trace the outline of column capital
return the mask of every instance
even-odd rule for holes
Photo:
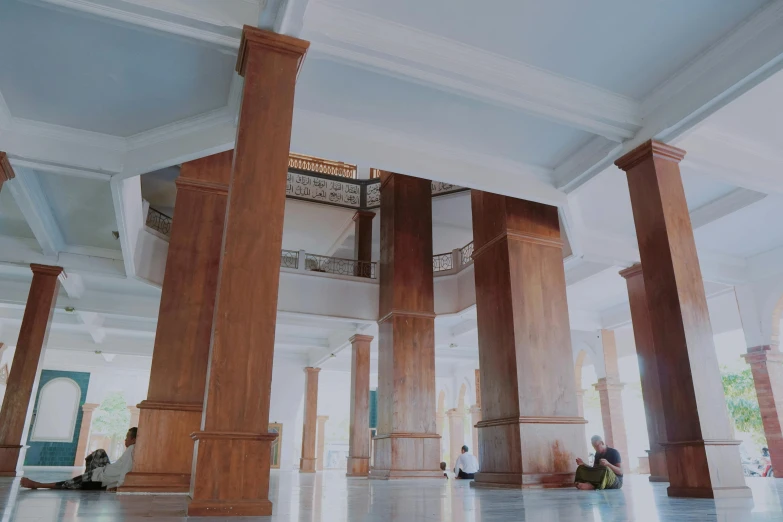
[[[653,158],[658,158],[679,163],[684,157],[686,153],[685,151],[676,147],[653,140],[649,140],[626,154],[615,161],[615,165],[623,171],[628,171],[643,161]]]
[[[360,334],[355,334],[349,338],[349,342],[352,344],[359,342],[365,342],[369,343],[373,341],[374,337],[372,336]]]
[[[31,264],[30,267],[33,273],[36,274],[54,276],[59,276],[63,272],[63,268],[58,266],[54,266],[37,264]]]
[[[626,280],[632,277],[642,274],[642,266],[639,262],[619,272],[619,275],[626,279]]]
[[[4,182],[12,179],[16,176],[5,152],[0,151],[0,186]]]
[[[618,380],[620,379],[613,378],[609,378],[600,378],[597,383],[593,385],[595,389],[599,391],[618,390],[622,390],[626,385]]]
[[[321,368],[315,367],[306,367],[302,370],[306,373],[314,373],[316,374],[320,372],[321,370]]]
[[[85,412],[91,412],[95,410],[99,407],[99,404],[95,403],[84,403],[82,406],[82,411]]]
[[[202,192],[221,195],[227,195],[229,186],[225,184],[217,182],[180,177],[175,180],[175,184],[178,190],[190,190],[198,192]]]
[[[459,408],[454,408],[447,410],[446,414],[450,417],[459,416],[460,416],[464,415],[464,411],[462,412],[459,411]]]
[[[298,59],[297,69],[300,68],[310,44],[308,41],[289,36],[260,29],[256,27],[245,25],[243,29],[237,61],[236,70],[240,75],[244,77],[248,58],[251,48],[264,48],[279,53],[290,54]]]
[[[376,213],[371,211],[361,210],[357,210],[354,215],[352,219],[356,221],[363,218],[367,218],[372,220],[376,215]]]
[[[783,353],[778,350],[775,346],[767,345],[759,346],[748,348],[748,353],[740,355],[749,365],[757,365],[769,363],[783,363]]]
[[[329,416],[320,415],[316,417],[319,422],[324,422],[328,420],[329,418]]]

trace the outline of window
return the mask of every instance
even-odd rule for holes
[[[31,441],[46,442],[73,442],[75,426],[80,404],[81,390],[76,382],[68,378],[56,378],[46,383],[40,391]]]

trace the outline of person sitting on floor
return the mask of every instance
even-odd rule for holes
[[[440,463],[440,470],[444,472],[443,474],[444,478],[448,478],[448,474],[446,472],[447,465],[445,461]]]
[[[580,458],[575,459],[578,466],[575,476],[576,489],[587,490],[620,489],[623,483],[623,473],[620,454],[616,449],[608,447],[599,435],[594,435],[591,439],[591,443],[596,452],[594,460],[594,466],[589,466]]]
[[[467,445],[463,445],[461,449],[461,454],[457,460],[454,468],[455,478],[460,479],[474,479],[474,475],[479,471],[478,461],[474,455],[468,453],[469,449]]]
[[[132,470],[134,451],[137,433],[137,428],[133,427],[128,430],[125,441],[126,450],[120,458],[114,463],[110,463],[108,456],[104,449],[99,449],[90,454],[85,460],[86,466],[84,474],[65,481],[50,483],[43,483],[34,481],[27,478],[22,478],[21,487],[32,489],[54,489],[113,490],[122,485],[126,475]]]

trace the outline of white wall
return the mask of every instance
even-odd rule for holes
[[[270,414],[270,423],[283,423],[283,432],[281,450],[281,469],[290,469],[298,465],[298,461],[301,450],[301,438],[305,374],[303,370],[305,365],[304,361],[280,357],[276,357],[273,364],[273,369]]]
[[[325,440],[324,467],[342,469],[346,468],[349,441],[351,386],[351,372],[321,370],[319,377],[318,416],[324,415],[329,417],[325,425]]]

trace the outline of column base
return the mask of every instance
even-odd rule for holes
[[[130,472],[126,477],[123,485],[116,490],[121,493],[141,492],[160,493],[188,493],[190,489],[190,484],[191,474],[185,474]]]
[[[648,450],[649,465],[651,478],[650,479],[651,482],[669,482],[669,473],[666,460],[666,452],[664,448],[659,446],[655,449]],[[654,476],[656,480],[652,480]]]
[[[187,511],[187,516],[269,516],[272,512],[272,504],[268,499],[271,451],[271,444],[277,437],[278,433],[260,433],[200,431],[193,433],[192,437],[195,441],[194,462],[194,475],[191,480],[190,495],[191,499]]]
[[[669,480],[668,476],[660,476],[650,475],[649,480],[649,482],[669,482]]]
[[[313,458],[300,458],[300,466],[299,473],[316,473],[317,459]]]
[[[138,406],[140,411],[139,422],[139,435],[135,450],[133,471],[127,475],[125,482],[118,492],[146,492],[187,493],[190,489],[190,478],[193,460],[193,441],[190,435],[200,429],[202,404],[190,403],[180,403],[144,400]]]
[[[471,487],[483,489],[516,489],[559,488],[574,487],[574,482],[575,472],[546,473],[542,474],[508,473],[484,473],[480,472],[475,474],[475,478],[470,484]]]
[[[17,467],[22,449],[22,445],[4,445],[0,444],[0,476],[5,477],[17,477]]]
[[[439,468],[440,435],[429,433],[392,433],[378,436],[374,438],[375,468],[369,472],[369,478],[384,480],[420,478],[443,478],[443,473]]]
[[[667,490],[668,495],[674,497],[701,498],[740,498],[752,496],[745,483],[738,447],[740,440],[718,439],[707,440],[682,441],[662,443],[666,451],[666,459],[668,466],[670,486]]]
[[[366,478],[369,473],[369,467],[370,457],[353,457],[349,456],[347,460],[347,470],[346,477],[359,477]]]

